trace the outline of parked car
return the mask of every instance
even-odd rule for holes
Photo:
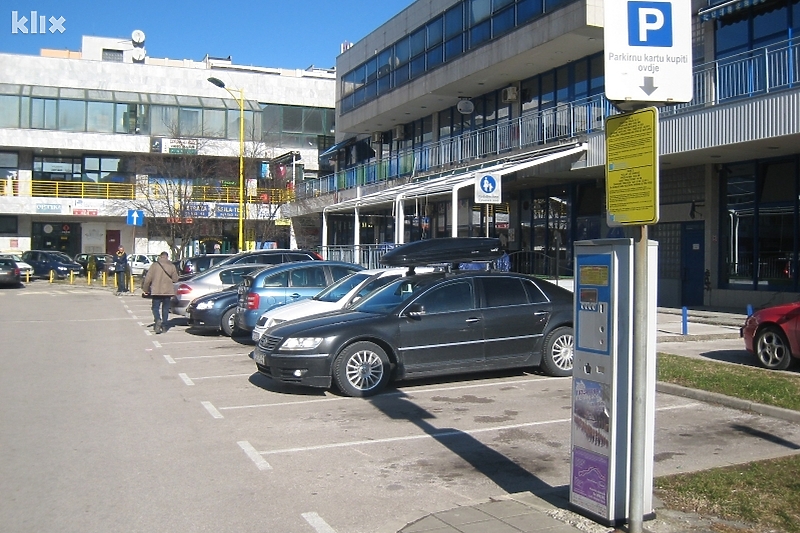
[[[231,254],[203,254],[189,257],[183,260],[178,273],[189,278],[206,270],[228,258],[231,257]]]
[[[61,251],[32,250],[22,253],[22,259],[33,267],[35,277],[49,278],[52,272],[56,278],[61,279],[68,277],[71,271],[76,275],[80,275],[83,267]]]
[[[130,272],[134,275],[141,276],[145,276],[148,269],[158,258],[158,254],[128,254],[128,260]]]
[[[266,267],[264,265],[252,264],[226,266],[219,269],[208,270],[197,275],[190,279],[178,282],[174,284],[176,296],[171,299],[171,312],[180,315],[186,315],[186,309],[193,299],[240,283],[244,275]]]
[[[368,396],[379,392],[391,380],[522,367],[538,367],[550,376],[571,376],[573,360],[573,293],[551,283],[522,274],[480,271],[430,273],[400,278],[373,292],[349,309],[279,324],[266,332],[257,343],[253,356],[259,372],[276,380],[314,387],[329,388],[333,384],[347,396]]]
[[[235,336],[238,332],[235,322],[235,315],[238,299],[238,286],[234,286],[202,296],[191,301],[186,310],[186,314],[189,318],[188,325],[193,329],[221,331],[228,336]]]
[[[22,260],[21,254],[11,253],[0,253],[0,258],[10,259],[14,261],[17,265],[20,270],[20,274],[23,279],[27,279],[28,275],[33,276],[33,270],[32,266]]]
[[[0,258],[0,285],[9,285],[17,287],[21,285],[21,278],[20,269],[14,260],[6,258]]]
[[[112,255],[108,254],[93,254],[83,253],[75,256],[74,261],[81,265],[84,276],[88,270],[89,257],[94,256],[96,268],[95,270],[98,274],[104,271],[109,272],[109,271],[113,272],[114,266],[114,259]]]
[[[761,365],[768,369],[783,370],[790,368],[796,358],[800,357],[800,301],[765,308],[756,311],[746,319],[740,333],[744,340],[746,350],[755,355]]]
[[[333,261],[302,261],[275,265],[245,276],[239,287],[239,298],[236,314],[236,327],[249,332],[253,330],[261,314],[275,307],[313,296],[332,283],[352,273],[364,269],[359,265],[350,263]]]
[[[356,272],[337,281],[313,297],[274,308],[264,313],[260,316],[252,333],[252,338],[256,343],[267,329],[277,324],[296,319],[347,308],[374,290],[392,281],[405,274],[409,270],[405,268],[393,268],[389,269],[372,269]],[[425,271],[433,271],[429,268]],[[418,273],[423,269],[417,269]]]
[[[291,262],[315,260],[322,260],[321,256],[315,252],[303,250],[277,249],[262,249],[243,252],[234,255],[219,263],[219,266],[232,264],[253,263],[269,265],[279,264]]]

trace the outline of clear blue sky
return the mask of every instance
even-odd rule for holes
[[[411,4],[413,0],[270,0],[254,1],[198,0],[194,1],[146,0],[3,0],[0,5],[0,52],[38,55],[41,48],[80,50],[81,35],[129,38],[133,30],[140,29],[146,34],[145,48],[149,57],[202,60],[206,54],[216,57],[231,57],[236,64],[305,69],[311,65],[324,68],[333,67],[343,41],[356,42]],[[31,10],[50,19],[63,17],[64,32],[51,33],[48,20],[46,34],[31,33]],[[20,22],[26,16],[28,34],[21,33]],[[16,22],[17,34],[11,32]],[[15,20],[12,11],[18,11]]]

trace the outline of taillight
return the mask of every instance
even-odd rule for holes
[[[177,292],[177,295],[184,295],[188,294],[192,292],[192,288],[189,286],[185,284],[181,284],[178,288],[176,292]]]
[[[21,275],[21,272],[19,268],[17,266],[14,271],[14,274],[17,276]]]
[[[247,310],[255,310],[259,308],[260,298],[258,294],[252,293],[247,295]]]

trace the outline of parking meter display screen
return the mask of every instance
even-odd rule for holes
[[[579,274],[579,280],[581,285],[608,286],[609,284],[609,269],[607,266],[597,265],[585,265],[580,267]]]
[[[580,291],[580,302],[583,304],[592,304],[598,302],[598,293],[597,289],[589,289],[582,288]]]

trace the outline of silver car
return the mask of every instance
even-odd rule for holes
[[[178,282],[174,284],[176,295],[172,298],[170,312],[186,316],[186,309],[193,299],[240,283],[244,275],[263,269],[270,265],[256,264],[237,264],[203,272],[187,280]]]
[[[12,253],[0,253],[0,258],[10,259],[16,262],[17,266],[20,270],[20,275],[23,280],[27,279],[33,276],[33,270],[32,266],[27,263],[23,261],[20,254]]]

